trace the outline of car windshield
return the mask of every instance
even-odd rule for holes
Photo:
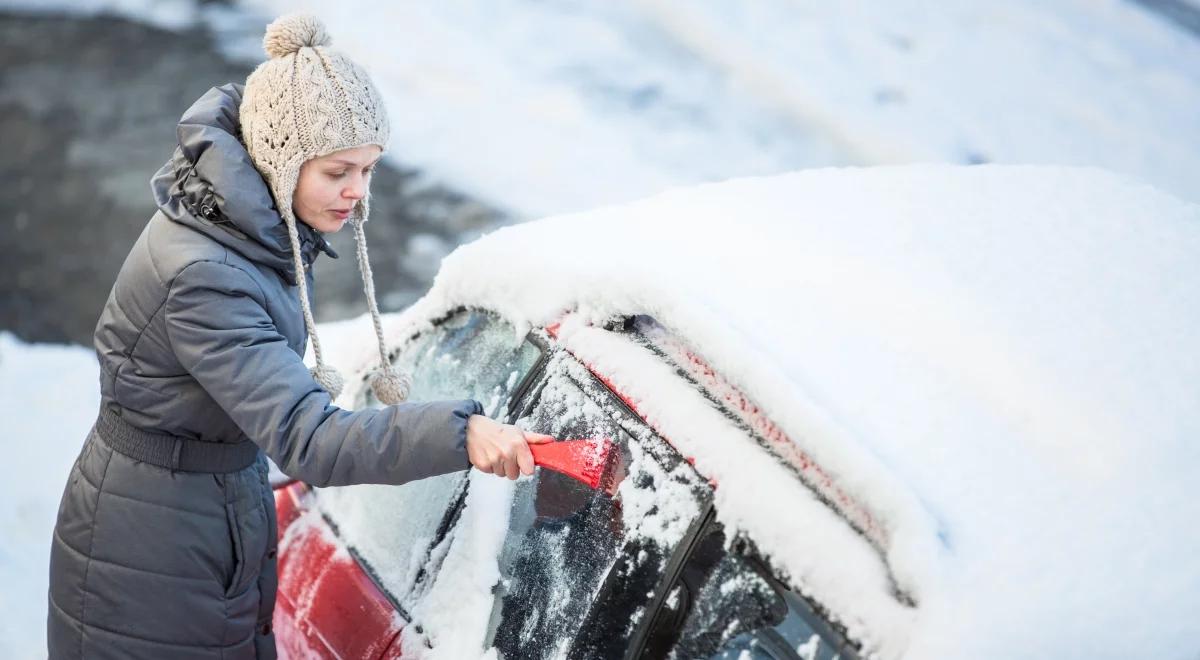
[[[413,379],[409,401],[474,398],[482,404],[487,415],[502,419],[507,412],[508,398],[541,356],[541,351],[535,343],[521,337],[510,323],[489,313],[464,309],[407,343],[393,363],[409,371]],[[369,392],[365,392],[358,407],[377,407],[381,405]]]
[[[607,438],[615,443],[627,474],[613,494],[591,488],[563,475],[543,469],[517,484],[506,541],[500,559],[501,578],[493,614],[494,643],[506,657],[561,657],[569,651],[572,656],[604,657],[625,646],[648,607],[670,557],[700,516],[711,493],[700,476],[664,442],[617,408],[610,396],[571,360],[572,376],[562,373],[550,377],[531,413],[521,420],[525,428],[554,435],[560,439]]]

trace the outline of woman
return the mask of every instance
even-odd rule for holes
[[[470,467],[512,478],[534,470],[527,443],[547,440],[483,417],[480,404],[472,400],[399,404],[407,394],[408,378],[387,366],[362,229],[368,214],[368,177],[388,141],[388,123],[379,94],[363,70],[329,46],[324,27],[312,16],[283,16],[268,27],[264,45],[269,57],[245,82],[211,89],[185,113],[178,126],[179,147],[151,182],[159,209],[131,249],[97,325],[95,340],[101,368],[102,410],[69,476],[58,516],[51,552],[48,631],[49,657],[190,658],[275,657],[271,623],[275,594],[276,529],[265,454],[290,475],[319,486],[361,483],[396,484]],[[360,266],[383,362],[370,383],[383,409],[350,412],[331,405],[341,386],[339,375],[323,361],[308,299],[312,262],[321,251],[333,255],[322,234],[337,231],[348,221],[355,231]],[[317,364],[310,373],[301,360],[310,337]]]

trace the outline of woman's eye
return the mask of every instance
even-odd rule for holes
[[[340,178],[344,176],[347,172],[345,170],[341,170],[343,171],[331,172],[328,174],[333,178]]]
[[[374,170],[374,169],[373,165],[372,167],[368,167],[363,169],[363,174],[368,176],[372,174]]]

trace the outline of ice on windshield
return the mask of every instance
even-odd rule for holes
[[[505,405],[508,397],[540,357],[540,351],[536,345],[520,337],[512,325],[499,318],[483,312],[467,310],[456,314],[406,345],[394,364],[408,370],[414,380],[409,399],[413,401],[472,398],[480,402],[489,416],[502,417],[507,411]],[[379,406],[370,394],[365,394],[361,405]]]

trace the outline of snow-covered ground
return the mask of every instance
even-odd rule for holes
[[[180,30],[201,22],[215,29],[229,55],[260,62],[261,29],[277,13],[307,9],[323,17],[338,47],[368,66],[388,103],[393,125],[392,157],[525,219],[641,197],[670,186],[824,165],[917,162],[987,162],[1092,165],[1126,174],[1188,199],[1200,200],[1200,117],[1200,39],[1129,0],[978,0],[948,4],[919,0],[829,3],[818,0],[758,0],[754,2],[644,0],[560,3],[513,0],[398,3],[243,0],[231,8],[182,0],[0,0],[0,5],[116,12]]]
[[[45,656],[45,625],[50,541],[59,500],[68,472],[97,413],[100,398],[97,361],[92,350],[81,347],[24,344],[8,333],[0,332],[0,415],[5,431],[3,474],[0,484],[0,597],[0,657],[25,659]]]
[[[1119,0],[1081,0],[943,3],[914,0],[838,3],[780,0],[747,3],[640,0],[618,3],[471,2],[391,3],[245,0],[263,18],[299,7],[321,13],[339,46],[370,67],[392,110],[394,156],[511,210],[517,217],[536,217],[646,196],[669,186],[824,165],[917,162],[989,162],[1093,165],[1127,174],[1189,199],[1200,200],[1200,117],[1200,40],[1138,6]]]
[[[257,42],[267,16],[307,6],[323,16],[337,45],[367,65],[387,99],[393,120],[392,158],[525,218],[634,199],[673,186],[832,164],[871,164],[919,161],[1090,164],[1122,172],[1189,200],[1200,200],[1200,41],[1134,3],[1111,0],[934,3],[917,0],[838,3],[774,0],[745,3],[637,0],[621,3],[468,2],[408,3],[245,1],[231,8],[179,0],[2,0],[0,8],[84,12],[111,11],[176,30],[203,23],[215,28],[228,54],[260,60]],[[46,557],[54,514],[67,469],[97,409],[96,362],[86,349],[33,346],[0,334],[0,415],[8,422],[11,467],[0,486],[0,657],[31,658],[43,655]]]

